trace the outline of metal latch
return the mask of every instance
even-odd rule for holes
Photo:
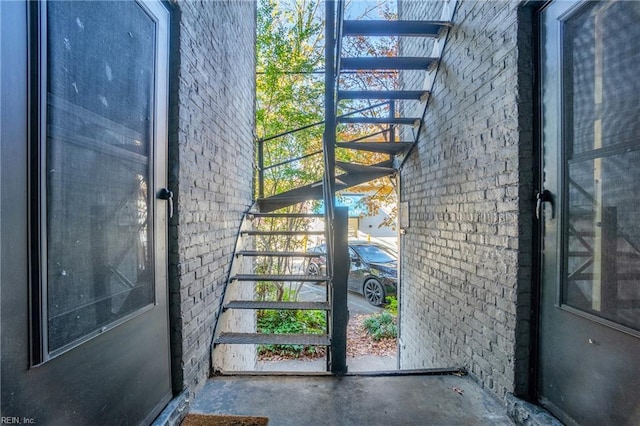
[[[169,212],[167,217],[172,218],[173,214],[173,192],[171,191],[167,188],[163,188],[158,192],[157,197],[158,199],[167,200],[168,202],[168,206]]]
[[[536,196],[537,201],[536,204],[536,218],[540,220],[542,213],[542,206],[544,202],[554,203],[553,202],[553,198],[551,192],[547,190],[543,190],[542,192],[538,192]],[[553,219],[553,203],[552,206],[552,216],[551,216]]]

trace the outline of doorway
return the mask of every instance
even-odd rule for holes
[[[167,170],[167,118],[168,12],[160,2],[2,2],[2,182],[2,415],[21,419],[21,423],[74,424],[148,424],[171,398],[167,284],[167,222],[171,192],[165,189]]]
[[[542,187],[545,191],[539,195],[538,212],[543,226],[539,352],[538,397],[542,404],[566,424],[596,425],[605,424],[628,425],[640,423],[640,398],[636,390],[640,385],[640,371],[637,366],[640,343],[640,197],[636,186],[640,176],[640,121],[639,84],[636,77],[640,71],[640,51],[636,48],[639,35],[640,4],[633,2],[572,2],[556,1],[541,11],[541,91]]]

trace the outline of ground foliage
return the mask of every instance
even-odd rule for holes
[[[259,333],[282,334],[321,334],[326,332],[326,312],[322,311],[306,310],[259,310],[257,316],[257,330]],[[295,358],[309,356],[313,357],[323,355],[325,349],[313,346],[295,345],[258,345],[258,354],[272,357]]]
[[[364,319],[363,326],[367,333],[371,336],[374,341],[378,341],[384,339],[397,337],[397,327],[395,317],[387,312],[383,312]]]
[[[363,324],[365,321],[373,315],[357,315],[350,318],[347,333],[348,334],[347,353],[348,357],[355,357],[368,355],[381,356],[393,356],[397,355],[397,339],[394,337],[386,337],[376,340],[367,332]]]
[[[370,355],[377,356],[397,356],[397,343],[396,338],[383,338],[376,340],[366,331],[363,325],[363,322],[374,315],[355,315],[350,317],[347,329],[347,357],[357,357]],[[297,352],[260,350],[258,356],[260,361],[278,361],[294,359],[309,360],[325,356],[325,347],[318,347],[313,350],[310,348],[298,350]]]

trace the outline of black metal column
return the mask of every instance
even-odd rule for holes
[[[264,198],[264,142],[261,138],[258,142],[258,198]]]
[[[326,263],[326,269],[328,277],[334,277],[334,229],[335,171],[335,135],[336,121],[335,98],[335,58],[336,42],[335,38],[336,4],[334,0],[325,0],[325,126],[323,136],[323,158],[325,167],[323,181],[323,188],[325,215]],[[335,357],[333,342],[327,358],[327,370],[335,373],[334,367],[341,365],[339,359]],[[332,315],[328,320],[327,329],[333,340],[336,324],[334,320],[335,307],[333,304]],[[327,301],[334,303],[334,285],[327,285]],[[342,358],[346,359],[346,351]],[[347,364],[345,359],[342,364]]]
[[[335,69],[336,41],[335,37],[336,17],[336,2],[332,0],[327,0],[325,3],[326,10],[325,35],[325,126],[323,138],[323,145],[325,160],[325,168],[327,190],[325,192],[326,196],[325,205],[331,219],[333,215],[333,211],[335,192],[335,162],[336,120],[335,97],[336,74]]]
[[[331,361],[331,373],[336,374],[346,374],[348,369],[346,361],[347,327],[348,319],[347,294],[347,282],[350,265],[350,259],[348,249],[348,207],[336,207],[335,211],[334,232],[334,272],[332,282],[332,297],[331,301],[332,311],[332,316],[331,320],[332,328],[331,353],[330,357]]]
[[[395,102],[393,99],[389,101],[389,115],[390,119],[394,119],[395,117]],[[394,126],[393,124],[389,126],[389,142],[393,142],[392,143],[396,141],[395,134],[395,124]]]

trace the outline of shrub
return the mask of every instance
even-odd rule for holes
[[[397,317],[398,313],[398,301],[396,296],[388,296],[386,297],[387,305],[384,307],[385,311],[389,312],[392,316]]]
[[[370,316],[363,321],[363,326],[369,335],[376,341],[389,338],[397,338],[397,327],[395,317],[387,311]]]
[[[257,330],[259,333],[280,334],[297,334],[301,333],[314,334],[319,334],[326,333],[326,313],[323,311],[299,310],[259,310],[257,316]],[[294,345],[258,345],[258,354],[275,354],[285,356],[293,356],[297,357],[304,354],[313,354],[322,349],[314,346]]]

